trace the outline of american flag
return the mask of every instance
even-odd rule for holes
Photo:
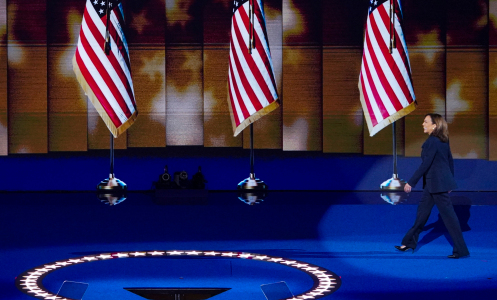
[[[234,133],[235,137],[247,126],[278,107],[279,103],[268,40],[265,23],[265,18],[262,0],[234,0],[231,33],[228,90],[229,94],[228,98]]]
[[[359,82],[360,98],[370,135],[372,136],[385,127],[413,111],[417,107],[412,82],[410,64],[405,40],[403,35],[402,24],[402,15],[400,0],[370,0],[370,4],[365,33],[364,48]]]
[[[132,125],[137,116],[137,112],[131,73],[128,47],[122,26],[124,22],[124,15],[121,0],[91,0],[87,0],[83,18],[76,52],[73,61],[73,69],[80,84],[107,126],[113,135],[117,137]],[[111,44],[109,55],[106,55],[104,48],[106,34],[107,12],[107,1],[110,9],[109,30]]]

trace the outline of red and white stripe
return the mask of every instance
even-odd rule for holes
[[[416,106],[414,90],[412,84],[410,64],[406,45],[402,29],[400,1],[396,0],[395,21],[395,32],[396,48],[389,54],[390,36],[390,1],[386,1],[369,14],[366,27],[362,63],[359,84],[361,95],[361,102],[371,137],[380,130],[411,112]]]
[[[232,14],[231,41],[230,45],[229,78],[228,85],[229,99],[235,136],[239,134],[244,128],[272,110],[278,107],[278,96],[273,68],[265,26],[265,17],[263,11],[261,0],[249,0],[242,5]],[[249,19],[249,3],[255,7],[254,32],[255,48],[249,53],[250,24]]]
[[[78,78],[84,90],[111,131],[116,137],[131,125],[137,113],[135,98],[131,74],[127,44],[121,25],[123,18],[121,3],[111,11],[109,29],[111,40],[111,51],[109,55],[105,55],[104,45],[106,26],[106,16],[100,18],[91,3],[87,0],[74,61],[74,68],[77,74],[81,74],[83,78]]]

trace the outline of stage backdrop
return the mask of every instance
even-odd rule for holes
[[[139,116],[135,124],[116,141],[116,149],[177,146],[227,147],[248,147],[248,133],[233,138],[227,98],[230,19],[232,0],[123,0],[131,64]],[[392,130],[388,127],[372,138],[368,136],[361,110],[357,86],[362,50],[364,25],[369,1],[289,0],[265,0],[267,26],[277,85],[283,106],[255,124],[255,148],[375,155],[391,154]],[[85,0],[0,0],[0,155],[31,153],[84,151],[109,148],[109,132],[75,80],[71,62],[76,46]],[[402,2],[405,35],[408,46],[418,109],[398,123],[398,154],[418,157],[424,138],[421,125],[424,113],[436,112],[445,116],[449,124],[452,150],[456,158],[497,160],[497,1],[480,0],[468,1],[458,0],[420,1],[406,0]]]

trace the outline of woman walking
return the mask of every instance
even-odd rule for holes
[[[449,193],[457,187],[454,177],[454,173],[453,160],[448,141],[448,125],[441,115],[437,114],[427,114],[424,119],[423,125],[424,133],[430,135],[423,145],[421,154],[422,162],[420,166],[405,186],[404,189],[408,194],[422,176],[423,178],[423,195],[418,207],[416,219],[412,228],[407,232],[402,241],[402,246],[394,246],[401,251],[413,250],[416,248],[419,236],[429,217],[433,206],[436,204],[444,223],[453,241],[453,252],[447,258],[457,258],[469,256],[469,252],[463,237],[458,218],[454,211],[449,195]]]

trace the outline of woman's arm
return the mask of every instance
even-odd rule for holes
[[[436,142],[438,142],[434,140],[429,138],[424,146],[422,153],[422,162],[420,166],[408,182],[408,184],[412,187],[414,187],[422,176],[423,176],[430,167],[434,159],[435,155],[437,151]]]
[[[452,174],[453,178],[455,176],[454,173],[454,168],[453,157],[451,153],[450,146],[449,144],[449,164],[450,170]]]

